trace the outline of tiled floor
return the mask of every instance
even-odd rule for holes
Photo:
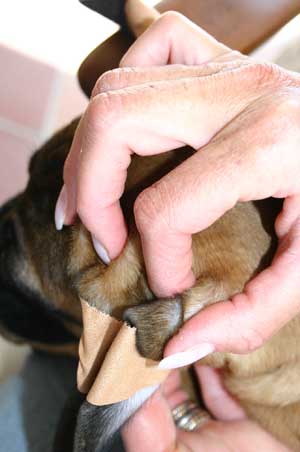
[[[84,57],[97,45],[116,30],[116,26],[109,21],[84,7],[76,0],[26,0],[26,2],[0,2],[0,113],[0,204],[25,186],[27,175],[27,164],[29,157],[39,144],[52,134],[54,130],[66,123],[83,111],[87,103],[77,84],[76,71]],[[258,57],[274,60],[283,50],[293,35],[300,39],[299,18],[281,32],[278,36],[257,52]],[[0,378],[18,368],[26,351],[6,344],[0,338]],[[153,5],[156,0],[148,0]]]

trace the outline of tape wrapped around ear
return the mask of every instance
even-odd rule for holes
[[[83,331],[79,347],[79,363],[77,377],[78,388],[80,392],[87,394],[87,401],[92,404],[100,406],[115,403],[128,399],[136,392],[143,388],[161,384],[170,372],[158,369],[158,363],[143,357],[138,353],[135,341],[136,329],[92,307],[85,301],[81,299],[83,318]]]

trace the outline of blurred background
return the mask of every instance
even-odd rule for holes
[[[0,2],[0,62],[1,66],[0,85],[0,204],[25,187],[27,176],[27,163],[32,152],[56,130],[81,113],[87,105],[87,99],[81,91],[77,82],[76,73],[80,64],[90,51],[118,29],[117,25],[83,6],[76,0],[28,0],[20,2]],[[300,20],[299,16],[290,22],[253,53],[257,58],[277,62],[288,68],[300,71]],[[27,347],[10,345],[0,337],[0,382],[19,370],[28,352]],[[148,0],[147,3],[154,5],[156,1]]]

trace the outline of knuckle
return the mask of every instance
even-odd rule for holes
[[[269,103],[272,107],[265,115],[265,117],[261,120],[265,122],[266,127],[270,127],[270,122],[277,125],[276,126],[277,133],[275,135],[279,138],[279,134],[282,139],[287,139],[286,135],[290,130],[300,131],[300,102],[299,89],[297,88],[284,86],[277,89],[269,95],[270,99]]]
[[[248,353],[259,348],[264,344],[268,337],[262,322],[258,322],[253,313],[253,307],[257,300],[266,299],[266,295],[263,286],[252,281],[251,287],[245,289],[245,293],[236,295],[232,300],[232,305],[233,309],[232,316],[231,315],[229,325],[230,331],[235,331],[236,319],[240,317],[240,313],[243,313],[244,319],[247,319],[244,327],[240,330],[238,347],[241,353]]]
[[[146,189],[141,193],[138,196],[135,202],[134,207],[134,214],[137,225],[142,227],[150,222],[152,224],[157,215],[157,211],[155,199],[155,195],[152,187]]]
[[[157,21],[156,23],[170,30],[176,29],[177,27],[182,25],[182,23],[186,21],[185,20],[184,16],[180,13],[175,11],[168,11],[164,13],[163,13]]]
[[[155,232],[168,222],[166,212],[166,203],[165,197],[161,190],[160,184],[156,184],[144,190],[137,198],[134,205],[134,214],[136,222],[138,229],[149,230],[151,229],[151,232]]]
[[[97,95],[103,93],[113,90],[115,90],[126,87],[130,78],[132,74],[136,72],[136,69],[131,67],[127,68],[117,68],[106,72],[100,76],[95,85],[92,93],[92,97]]]
[[[256,75],[256,76],[258,83],[263,84],[276,78],[278,74],[276,73],[278,72],[275,65],[271,63],[267,63],[259,62],[254,64],[254,68]]]
[[[108,127],[114,125],[121,116],[121,111],[123,107],[123,103],[122,96],[117,93],[111,92],[97,94],[90,102],[87,109],[85,116],[85,127],[94,131]]]
[[[296,81],[290,73],[276,64],[268,62],[255,62],[248,65],[246,70],[248,70],[253,73],[253,78],[256,82],[259,87],[270,86],[278,88],[291,85],[296,84]]]
[[[300,116],[300,103],[299,88],[296,89],[287,87],[279,90],[277,94],[279,99],[278,108],[277,112],[279,117],[283,118],[287,118],[291,125],[297,125],[299,128],[300,122],[299,120]]]
[[[249,141],[248,145],[253,151],[251,155],[257,165],[266,165],[267,152],[262,152],[262,149],[268,149],[276,144],[277,146],[285,144],[285,147],[288,149],[289,140],[294,140],[295,137],[299,137],[300,129],[300,102],[299,89],[294,87],[284,86],[269,88],[266,93],[261,96],[256,103],[256,107],[251,108],[247,111],[251,114],[251,124],[249,130],[267,130],[269,133],[260,136],[259,141],[260,145],[257,147],[257,141],[253,142]]]
[[[241,337],[240,347],[245,353],[251,352],[259,348],[263,345],[265,341],[264,337],[260,331],[258,329],[254,328],[249,328]]]
[[[115,73],[118,70],[110,70],[101,75],[98,79],[93,89],[92,93],[92,97],[93,97],[99,94],[111,90],[114,85],[116,77],[117,77]]]

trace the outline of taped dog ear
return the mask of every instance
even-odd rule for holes
[[[154,360],[162,360],[164,347],[169,339],[174,335],[181,325],[183,321],[182,304],[180,297],[158,300],[129,308],[124,313],[123,318],[129,325],[136,328],[136,343],[139,353],[145,357]]]

